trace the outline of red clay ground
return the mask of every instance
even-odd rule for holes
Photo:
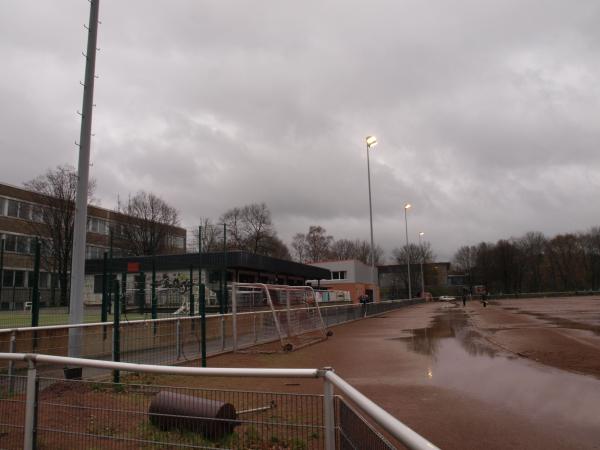
[[[443,449],[600,449],[600,337],[597,333],[600,322],[600,298],[589,298],[510,300],[493,302],[485,308],[478,302],[470,302],[465,309],[457,304],[428,303],[405,308],[376,317],[336,327],[334,336],[327,341],[288,354],[228,354],[208,359],[211,367],[317,367],[332,366],[343,378],[399,419]],[[321,380],[293,380],[130,376],[128,380],[179,386],[307,393],[322,393]],[[70,418],[55,416],[56,422],[66,421]]]
[[[580,424],[567,420],[556,420],[556,414],[537,415],[535,404],[530,410],[491,400],[488,395],[477,395],[477,385],[472,389],[455,388],[452,378],[439,384],[431,373],[436,361],[443,359],[443,354],[429,354],[417,345],[414,336],[427,336],[429,342],[453,335],[455,326],[445,318],[450,310],[459,311],[468,326],[467,340],[477,342],[476,354],[491,355],[499,352],[508,356],[520,355],[517,360],[521,364],[533,366],[530,370],[538,370],[539,363],[575,372],[600,376],[600,337],[593,333],[600,322],[600,298],[595,298],[544,299],[497,301],[485,308],[478,302],[470,302],[464,310],[460,305],[433,303],[419,305],[388,313],[383,316],[336,327],[334,336],[327,341],[289,354],[259,355],[224,355],[209,359],[209,365],[227,367],[332,367],[349,382],[399,419],[443,449],[503,449],[512,448],[547,449],[600,448],[600,430],[593,421]],[[317,380],[281,380],[195,379],[191,384],[203,386],[296,392],[321,392],[322,384]],[[190,379],[169,377],[168,384],[189,385]],[[589,380],[596,387],[600,393],[600,380]],[[595,411],[595,421],[600,417],[600,404]],[[409,350],[411,339],[418,352]],[[552,399],[552,393],[544,395]],[[493,384],[487,390],[494,390]]]

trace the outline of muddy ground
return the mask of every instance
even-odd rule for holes
[[[346,380],[402,421],[443,449],[568,449],[579,448],[600,449],[600,297],[558,298],[494,301],[485,307],[478,301],[468,302],[466,308],[460,303],[429,303],[415,306],[334,328],[335,335],[327,341],[289,354],[257,355],[224,355],[208,360],[211,366],[266,367],[318,367],[331,366]],[[298,392],[321,392],[322,386],[318,380],[265,380],[199,379],[192,382],[199,385]],[[168,383],[189,384],[189,379],[171,379]]]
[[[461,303],[430,303],[413,306],[333,328],[334,336],[324,342],[290,353],[258,354],[226,354],[208,359],[211,367],[331,367],[347,381],[406,424],[443,449],[600,449],[600,297],[579,297],[493,301],[485,308],[480,302],[470,301],[464,308]],[[322,394],[322,380],[251,379],[157,376],[128,376],[128,381],[176,386]],[[43,414],[59,424],[73,420],[47,408]],[[50,390],[45,396],[56,397]]]

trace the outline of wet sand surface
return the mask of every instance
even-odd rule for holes
[[[600,449],[600,297],[579,297],[496,301],[484,308],[479,302],[471,301],[465,306],[453,303],[426,303],[333,328],[335,335],[325,342],[287,354],[228,354],[209,359],[209,365],[215,367],[318,367],[331,366],[347,381],[406,424],[443,449]],[[152,381],[171,384],[293,392],[322,392],[321,380],[201,379],[155,377]]]

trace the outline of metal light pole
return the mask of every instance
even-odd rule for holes
[[[88,184],[89,174],[90,149],[95,71],[95,63],[97,48],[97,39],[99,0],[91,0],[87,48],[83,100],[79,150],[77,191],[75,209],[73,246],[72,253],[69,322],[71,324],[78,324],[83,322],[83,302],[85,259]],[[68,353],[69,357],[79,357],[82,337],[80,328],[70,328]]]
[[[404,207],[405,223],[406,243],[407,265],[408,282],[409,298],[410,300],[412,297],[411,281],[410,264],[410,253],[408,233],[407,217],[407,213],[408,209],[412,206],[409,202]]]
[[[423,268],[424,256],[422,242],[422,238],[424,234],[424,232],[420,232],[419,235],[419,244],[421,252],[420,270],[421,272],[421,298],[425,298],[425,292],[424,275]]]
[[[370,177],[370,165],[369,152],[370,148],[378,144],[375,136],[366,136],[367,159],[368,179],[369,208],[370,218],[370,242],[371,246],[370,250],[371,268],[371,278],[374,285],[375,283],[375,273],[374,250],[373,228],[372,209],[371,182]]]

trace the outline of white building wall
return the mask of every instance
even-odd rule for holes
[[[372,283],[371,271],[371,267],[357,260],[346,260],[342,261],[328,261],[309,264],[311,265],[327,269],[333,272],[343,271],[347,271],[347,278],[344,280],[333,280],[337,283]],[[375,280],[377,280],[377,267],[375,270]]]

